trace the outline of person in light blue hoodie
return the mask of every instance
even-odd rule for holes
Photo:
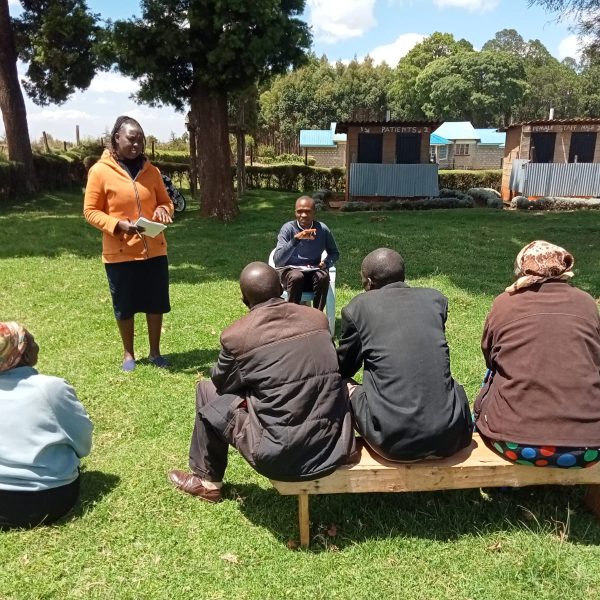
[[[15,527],[31,527],[56,520],[68,513],[75,504],[79,494],[79,459],[90,453],[93,424],[72,388],[64,379],[40,374],[33,368],[37,362],[39,348],[32,335],[21,325],[15,322],[0,322],[0,529]]]

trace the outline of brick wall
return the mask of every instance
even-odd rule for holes
[[[346,143],[342,142],[337,144],[336,148],[326,147],[328,148],[314,147],[308,147],[308,155],[314,157],[316,162],[314,166],[327,168],[336,167],[344,167],[346,158],[345,156],[346,148]]]
[[[447,159],[438,161],[440,169],[460,169],[471,170],[500,169],[504,153],[504,148],[483,146],[473,143],[469,145],[469,155],[454,156],[455,145],[448,146]]]

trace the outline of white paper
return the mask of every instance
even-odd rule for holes
[[[135,226],[144,228],[143,235],[153,238],[163,231],[166,227],[166,225],[158,222],[149,220],[143,217],[141,217],[135,222]]]

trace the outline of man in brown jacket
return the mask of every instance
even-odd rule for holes
[[[321,312],[309,307],[288,303],[280,298],[282,290],[277,272],[264,263],[253,262],[242,271],[240,282],[243,300],[251,312],[228,327],[221,335],[221,352],[211,374],[212,381],[201,381],[197,388],[195,428],[191,439],[189,464],[193,473],[176,470],[169,471],[169,479],[179,490],[212,502],[221,500],[221,484],[227,464],[228,444],[234,446],[256,471],[272,479],[294,481],[313,479],[327,475],[346,462],[355,448],[349,406],[337,365],[336,352],[331,340],[327,319]]]

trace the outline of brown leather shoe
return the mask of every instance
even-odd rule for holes
[[[191,495],[212,503],[220,502],[222,499],[221,489],[212,490],[206,489],[201,482],[201,478],[194,474],[180,470],[174,469],[168,472],[168,478],[171,483],[180,490]]]

